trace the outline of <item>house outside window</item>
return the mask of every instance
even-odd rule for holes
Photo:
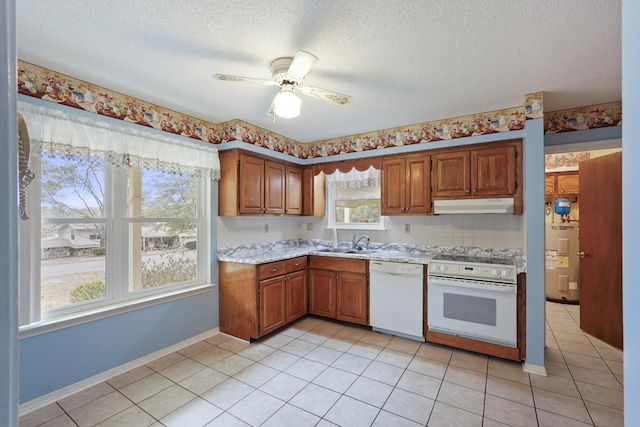
[[[21,325],[66,318],[125,304],[164,296],[210,283],[209,263],[211,178],[219,178],[219,166],[216,148],[201,147],[189,141],[171,141],[167,138],[132,133],[115,126],[105,138],[91,138],[94,128],[83,120],[44,108],[20,104],[23,109],[32,142],[31,168],[37,177],[28,189],[28,208],[31,219],[21,223],[21,245],[25,256],[21,256]],[[61,135],[71,134],[70,141],[51,141],[45,138],[53,132],[44,130],[47,115],[63,118],[54,124],[68,128]],[[112,151],[113,147],[135,151],[135,156],[125,152]],[[126,140],[126,144],[113,144],[119,137]],[[81,141],[75,131],[91,140]],[[156,153],[172,152],[162,158]]]

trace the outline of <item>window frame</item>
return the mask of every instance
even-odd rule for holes
[[[379,223],[336,223],[337,195],[337,187],[328,185],[326,187],[326,193],[328,217],[328,229],[347,230],[386,230],[384,222],[385,222],[385,217],[381,214]],[[380,191],[382,191],[381,184],[380,185]],[[336,171],[337,174],[340,171]],[[380,198],[380,204],[381,202],[381,196]]]
[[[47,218],[43,222],[68,223],[94,223],[98,221],[106,224],[106,246],[108,255],[105,259],[106,283],[105,299],[73,304],[48,310],[41,310],[41,243],[41,199],[40,154],[33,152],[30,168],[36,172],[36,178],[27,189],[29,220],[19,222],[19,232],[20,270],[19,331],[22,338],[71,326],[183,297],[209,291],[213,288],[210,269],[212,229],[211,222],[212,180],[209,176],[196,177],[197,212],[195,218],[127,218],[127,168],[114,166],[105,161],[105,217],[85,219],[81,218]],[[129,224],[136,222],[152,223],[159,222],[186,222],[197,222],[197,274],[195,280],[144,289],[130,289],[129,276]]]

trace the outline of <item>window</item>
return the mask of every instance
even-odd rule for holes
[[[329,210],[329,228],[365,229],[382,229],[384,225],[381,213],[381,202],[380,171],[372,167],[368,171],[361,172],[356,170],[346,173],[338,171],[326,176],[327,194]]]
[[[69,116],[57,126],[68,126],[67,132],[58,132],[63,136],[70,134],[70,142],[43,141],[38,135],[52,135],[37,127],[43,123],[39,114],[25,114],[33,147],[30,167],[37,176],[28,189],[28,209],[31,219],[21,223],[21,325],[50,320],[109,308],[203,285],[209,282],[210,203],[211,179],[220,176],[216,149],[181,140],[169,141],[137,132],[132,136],[116,126],[101,147],[99,138],[91,138],[92,127]],[[168,144],[178,144],[182,156],[171,155],[183,163],[177,164],[154,153],[172,151]],[[112,152],[113,142],[125,132],[127,139],[126,144],[119,144],[137,154]],[[209,156],[202,165],[190,160],[189,150],[193,150],[191,158]],[[91,141],[79,141],[78,134]]]

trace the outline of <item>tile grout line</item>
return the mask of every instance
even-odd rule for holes
[[[157,370],[145,365],[151,371],[149,374],[137,379],[131,383],[134,383],[141,380],[152,374],[157,373],[163,378],[169,381],[171,385],[177,385],[183,390],[191,394],[195,395],[195,398],[175,409],[172,413],[182,408],[197,399],[202,399],[221,411],[221,415],[226,414],[240,420],[227,411],[231,408],[246,397],[246,396],[233,404],[226,411],[201,396],[217,387],[221,382],[202,393],[195,393],[159,371],[167,369],[184,360],[189,360],[198,364],[202,368],[179,381],[183,381],[197,374],[205,369],[210,369],[227,377],[227,379],[233,379],[249,386],[252,388],[251,394],[257,390],[266,393],[259,389],[273,379],[281,374],[291,375],[284,371],[302,360],[318,363],[317,361],[306,357],[312,352],[319,348],[330,350],[341,354],[329,364],[320,363],[323,367],[322,371],[309,380],[294,376],[305,383],[303,387],[291,397],[285,401],[269,393],[267,394],[279,400],[283,405],[268,417],[264,422],[268,421],[286,405],[291,405],[307,413],[317,417],[317,415],[305,409],[290,403],[299,393],[311,384],[333,392],[337,391],[313,382],[321,375],[330,368],[340,371],[355,375],[355,378],[344,391],[338,393],[338,398],[333,403],[319,419],[328,421],[325,417],[336,405],[345,396],[358,402],[372,406],[377,411],[373,422],[380,417],[384,407],[395,390],[399,390],[429,399],[433,402],[429,415],[427,419],[427,423],[431,420],[434,414],[435,405],[439,402],[444,405],[472,414],[479,415],[466,409],[438,401],[438,398],[441,394],[444,383],[447,373],[453,367],[459,367],[465,369],[469,369],[464,366],[458,364],[453,360],[457,351],[464,355],[463,350],[451,349],[444,371],[441,378],[432,376],[420,371],[415,371],[409,368],[414,361],[418,358],[441,364],[446,364],[438,358],[424,357],[418,355],[422,345],[428,343],[419,343],[416,351],[408,351],[407,347],[402,347],[402,343],[394,344],[394,340],[398,337],[392,337],[386,341],[382,346],[380,342],[368,342],[376,340],[370,339],[363,341],[370,331],[366,331],[355,340],[352,335],[346,336],[338,335],[345,327],[338,329],[328,327],[322,321],[317,322],[310,322],[312,326],[307,329],[308,325],[303,328],[299,324],[298,326],[303,333],[295,337],[284,334],[282,335],[292,339],[288,343],[279,346],[258,342],[260,344],[269,347],[272,351],[268,354],[259,358],[258,360],[250,359],[251,365],[245,367],[231,376],[213,367],[215,364],[235,355],[242,357],[239,353],[249,347],[242,348],[235,351],[226,350],[230,353],[210,366],[193,358],[196,355],[213,348],[223,349],[220,345],[232,338],[227,336],[227,339],[214,343],[208,342],[206,339],[202,342],[207,342],[211,346],[200,351],[188,355],[178,350],[174,353],[181,355],[184,359]],[[571,328],[577,327],[581,334],[572,334],[586,337],[590,345],[589,348],[593,349],[599,357],[591,356],[587,354],[561,349],[556,335],[559,331],[553,329],[552,324],[557,326],[561,324],[562,320],[549,322],[548,317],[546,320],[549,331],[562,360],[562,363],[566,368],[573,385],[578,392],[579,398],[593,425],[595,425],[595,421],[591,412],[587,406],[587,402],[615,410],[620,411],[618,408],[600,403],[585,400],[584,394],[580,389],[574,373],[571,371],[570,366],[574,366],[586,369],[592,369],[587,367],[583,367],[567,363],[566,353],[576,354],[602,360],[607,367],[607,373],[613,376],[624,391],[624,386],[606,361],[617,362],[616,360],[610,359],[605,359],[598,350],[599,349],[589,337],[579,329],[579,325],[574,316],[565,307],[561,305],[562,311],[553,314],[564,315],[568,315],[572,324]],[[376,381],[391,387],[391,391],[379,407],[358,398],[350,396],[347,393],[359,378],[365,378],[372,381]],[[418,393],[399,387],[400,382],[407,373],[413,373],[431,378],[439,381],[435,395],[433,399]],[[237,376],[244,371],[256,365],[263,366],[274,370],[276,374],[258,387],[237,379]],[[370,368],[374,361],[382,365],[395,368],[400,368],[401,372],[393,384],[389,384],[363,375],[366,370]],[[506,377],[496,376],[489,373],[489,368],[491,357],[486,357],[484,364],[484,381],[482,419],[486,419],[486,400],[487,396],[500,396],[489,392],[488,382],[491,377],[502,380],[517,383],[521,383]],[[362,358],[367,360],[366,364],[359,374],[333,365],[344,355],[349,355]],[[273,367],[261,362],[266,358],[278,351],[297,357],[297,361],[282,368]],[[376,355],[372,358],[361,356],[355,353],[348,353],[348,351],[358,344],[369,346],[374,346],[380,348]],[[282,348],[287,345],[297,341],[314,345],[315,347],[303,355],[292,353]],[[397,353],[401,356],[411,356],[406,364],[403,360],[400,366],[394,363],[394,359],[379,359],[385,351]],[[539,411],[545,411],[538,407],[535,396],[533,392],[535,388],[530,375],[528,375],[528,385],[531,395],[533,408],[536,414],[536,420],[539,425]],[[105,383],[114,390],[154,420],[160,424],[160,421],[143,409],[120,391],[121,390],[111,385],[110,380],[106,380]],[[340,350],[324,344],[333,339],[347,341],[349,342],[349,346]],[[327,338],[320,343],[306,341],[302,336],[310,332],[321,335]],[[79,425],[57,401],[56,404],[69,419],[76,425]],[[561,417],[565,417],[570,420],[581,421],[574,418],[561,414],[550,412],[551,414]],[[411,420],[403,415],[389,412],[404,419]],[[584,383],[591,385],[600,387],[609,388],[598,384]],[[553,393],[558,393],[558,391],[553,390],[541,389]],[[122,410],[116,414],[111,415],[107,420],[123,412]],[[508,401],[518,403],[520,402],[506,398],[502,398]],[[82,405],[89,405],[97,399],[95,399]],[[583,343],[575,342],[576,345],[584,345]],[[458,386],[468,388],[468,387],[454,383]],[[306,339],[313,339],[310,334]],[[147,397],[147,399],[157,394],[157,393]],[[565,341],[570,344],[573,341]],[[315,329],[322,326],[322,329]],[[389,353],[392,357],[394,353]],[[603,346],[602,349],[608,349]],[[158,391],[159,393],[165,389]]]

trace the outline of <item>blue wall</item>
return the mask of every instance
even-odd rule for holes
[[[219,326],[218,305],[218,287],[210,291],[86,323],[19,340],[20,386],[19,403],[24,403],[162,349],[173,345]],[[211,283],[218,283],[216,224],[218,208],[218,181],[212,181],[211,187],[210,260]],[[42,105],[43,101],[26,97],[18,97],[22,101]],[[79,115],[87,115],[95,119],[90,113],[78,111]],[[120,121],[116,121],[121,126],[134,125]],[[56,108],[55,104],[45,103],[50,108]],[[161,132],[154,129],[148,131]]]
[[[18,165],[16,102],[15,86],[16,82],[15,0],[6,0],[0,7],[0,70],[0,199],[3,203],[0,207],[0,426],[17,425],[18,377],[17,369],[18,363],[17,339],[18,321],[18,253],[16,249],[18,240],[17,225],[19,221],[17,211],[17,175]]]
[[[526,218],[526,243],[527,265],[526,296],[526,364],[544,367],[545,325],[544,265],[544,211],[542,207],[544,203],[544,119],[528,120],[525,127],[525,136],[523,145],[524,157],[524,206]]]
[[[634,426],[640,424],[640,370],[638,366],[640,355],[640,312],[638,308],[640,301],[640,264],[637,259],[640,252],[640,225],[638,220],[640,209],[640,200],[638,196],[638,185],[640,179],[640,31],[637,20],[640,15],[640,3],[635,0],[624,0],[622,10],[622,68],[623,84],[622,89],[623,111],[623,163],[622,167],[623,187],[623,302],[624,344],[624,409],[625,425]]]
[[[20,403],[26,402],[177,343],[217,327],[218,323],[218,308],[217,287],[213,291],[176,300],[79,325],[27,338],[20,340]]]

